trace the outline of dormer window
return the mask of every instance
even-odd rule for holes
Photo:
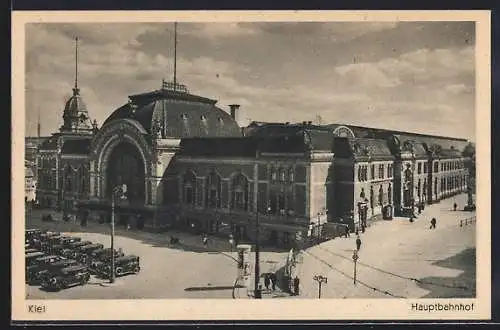
[[[187,115],[185,114],[181,114],[181,116],[180,116],[182,120],[187,120]]]
[[[206,121],[207,120],[205,115],[201,115],[200,118],[202,121]]]

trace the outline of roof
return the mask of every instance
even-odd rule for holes
[[[34,174],[31,168],[25,166],[25,178],[30,178],[34,177]]]
[[[54,134],[47,139],[43,141],[39,148],[41,150],[56,150],[58,145],[58,140],[60,136],[60,133],[55,133],[57,134]]]
[[[310,151],[322,151],[331,152],[333,149],[333,140],[330,131],[300,130],[291,130],[286,134],[266,135],[257,134],[244,137],[220,138],[193,138],[183,139],[180,144],[180,150],[176,155],[183,156],[202,157],[206,156],[215,157],[242,157],[255,158],[258,153],[304,153]]]
[[[157,122],[163,125],[166,121],[166,135],[169,137],[179,138],[202,137],[233,137],[242,136],[241,131],[235,120],[225,111],[215,106],[217,101],[182,91],[159,90],[130,96],[130,102],[117,109],[108,117],[104,123],[105,125],[113,120],[126,118],[133,119],[139,122],[148,133],[154,133],[154,123]],[[166,118],[164,118],[164,113],[166,113]]]
[[[62,154],[74,154],[85,155],[90,153],[90,149],[91,139],[73,139],[69,140],[66,140],[63,145],[61,149]]]
[[[439,145],[444,149],[451,149],[452,145],[456,149],[463,150],[469,142],[465,139],[461,138],[434,135],[400,131],[352,125],[335,123],[324,126],[334,129],[340,126],[346,126],[352,130],[356,137],[375,138],[387,138],[393,135],[397,135],[402,140],[412,140],[426,145],[430,145],[434,144]]]
[[[336,157],[343,158],[352,158],[359,160],[367,159],[378,160],[393,159],[394,157],[386,140],[382,139],[360,138],[356,138],[336,137],[334,140],[334,145]]]

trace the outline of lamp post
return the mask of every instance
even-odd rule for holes
[[[110,283],[115,283],[115,259],[114,246],[115,226],[115,199],[116,195],[120,194],[120,198],[123,199],[125,198],[125,194],[127,190],[127,187],[124,183],[123,185],[119,185],[113,188],[111,199],[111,266]]]

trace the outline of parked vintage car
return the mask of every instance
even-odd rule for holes
[[[67,267],[55,271],[49,276],[45,277],[41,284],[42,288],[50,290],[58,291],[69,287],[86,284],[90,278],[90,274],[86,266],[82,265],[75,265]]]
[[[46,255],[48,256],[43,256],[35,259],[32,263],[31,265],[26,267],[26,283],[31,284],[35,284],[38,280],[36,274],[40,271],[45,269],[47,265],[57,262],[63,259],[61,256],[53,255]]]
[[[99,243],[95,243],[95,244],[86,245],[78,248],[75,252],[74,258],[84,264],[88,263],[93,252],[100,250],[104,248],[103,244]]]
[[[25,255],[27,255],[31,253],[37,252],[41,252],[40,251],[34,248],[28,248],[26,249],[25,250]]]
[[[44,281],[49,280],[52,275],[56,272],[62,269],[70,266],[81,265],[78,261],[71,259],[62,259],[62,260],[49,264],[48,264],[46,268],[40,271],[36,274],[37,279],[41,282],[40,283]]]
[[[118,277],[123,276],[129,274],[136,274],[140,272],[140,257],[133,255],[128,255],[115,259],[115,276]],[[109,278],[111,271],[111,266],[112,266],[111,262],[104,262],[100,265],[98,273],[100,277],[105,278]]]
[[[111,249],[112,248],[104,248],[106,249],[97,250],[92,252],[91,256],[90,256],[93,261],[103,261],[110,260],[112,256]],[[125,256],[124,252],[120,249],[119,251],[115,249],[114,252],[115,258],[117,258]]]
[[[111,262],[112,255],[111,248],[106,248],[104,249],[96,250],[92,252],[90,256],[87,260],[87,263],[89,267],[89,271],[93,274],[97,274],[101,268],[103,264],[107,262]],[[114,252],[115,260],[126,255],[120,250],[115,249]]]
[[[70,248],[71,244],[76,242],[80,242],[81,238],[79,237],[67,236],[61,236],[61,237],[51,240],[49,249],[50,253],[57,254],[58,254],[65,248]]]
[[[32,242],[32,246],[40,250],[48,250],[48,246],[50,245],[50,240],[60,236],[60,233],[56,232],[43,232],[45,233],[41,233],[38,237],[34,238]]]
[[[72,258],[76,258],[80,250],[80,248],[86,246],[94,244],[90,241],[78,241],[80,242],[76,242],[70,243],[67,247],[67,249],[69,249],[73,251],[72,255],[71,256]]]
[[[26,229],[25,232],[25,244],[27,244],[32,245],[34,242],[34,240],[39,238],[42,233],[43,232],[39,229]]]
[[[26,268],[33,265],[34,264],[36,259],[42,257],[46,254],[40,251],[39,251],[37,252],[27,253],[25,256],[25,266]]]

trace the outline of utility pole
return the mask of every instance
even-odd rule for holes
[[[114,187],[112,191],[111,202],[111,266],[110,283],[115,283],[115,259],[114,247],[115,225],[115,199],[116,195],[120,194],[120,198],[123,199],[127,189],[125,185],[119,185]]]
[[[259,287],[260,277],[260,243],[259,238],[260,232],[259,213],[257,208],[256,213],[256,222],[255,220],[256,225],[255,232],[256,230],[255,237],[255,274],[254,291],[254,295],[255,299],[261,299],[261,292]]]
[[[321,297],[321,293],[322,285],[324,282],[326,285],[328,278],[322,275],[315,275],[313,278],[313,280],[317,281],[319,286],[318,289],[318,299],[322,298]]]

